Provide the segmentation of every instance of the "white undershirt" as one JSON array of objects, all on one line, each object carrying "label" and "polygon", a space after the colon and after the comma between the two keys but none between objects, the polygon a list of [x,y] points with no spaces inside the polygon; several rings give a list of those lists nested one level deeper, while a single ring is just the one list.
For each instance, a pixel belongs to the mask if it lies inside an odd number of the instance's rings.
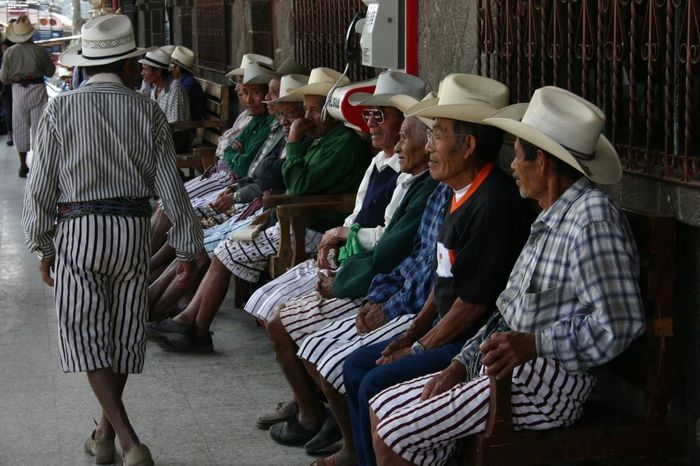
[{"label": "white undershirt", "polygon": [[460,201],[464,196],[468,190],[471,184],[472,183],[470,183],[463,188],[458,190],[454,190],[454,193],[456,201]]}]

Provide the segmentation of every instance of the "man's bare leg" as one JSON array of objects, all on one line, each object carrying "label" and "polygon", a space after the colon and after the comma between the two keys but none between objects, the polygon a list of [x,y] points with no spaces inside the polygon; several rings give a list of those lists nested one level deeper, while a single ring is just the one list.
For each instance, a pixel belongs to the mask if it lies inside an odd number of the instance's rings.
[{"label": "man's bare leg", "polygon": [[[103,410],[104,416],[110,425],[117,437],[124,452],[128,452],[132,448],[140,443],[138,438],[129,420],[124,406],[122,400],[122,395],[128,376],[125,374],[115,374],[110,367],[87,372],[87,377],[92,389],[100,404]],[[103,428],[107,433],[108,431],[103,424]]]},{"label": "man's bare leg", "polygon": [[198,290],[200,284],[208,269],[210,261],[206,254],[202,253],[197,255],[195,259],[196,270],[192,284],[186,287],[181,287],[175,279],[177,272],[177,263],[173,262],[159,278],[149,286],[149,296],[150,314],[151,320],[158,320],[176,311],[182,298],[192,294],[193,290]]},{"label": "man's bare leg", "polygon": [[20,164],[20,173],[24,173],[25,178],[28,171],[28,167],[26,161],[27,153],[25,152],[18,152],[19,156]]},{"label": "man's bare leg", "polygon": [[166,242],[168,230],[172,227],[172,223],[165,213],[158,207],[154,213],[151,220],[151,251],[158,251]]},{"label": "man's bare leg", "polygon": [[297,346],[282,324],[278,309],[273,317],[268,320],[266,329],[278,362],[282,368],[284,375],[292,389],[298,408],[298,422],[306,430],[318,429],[324,421],[323,407],[316,396],[317,386],[310,377],[300,359],[296,356]]},{"label": "man's bare leg", "polygon": [[377,466],[412,466],[412,463],[408,462],[386,445],[377,432],[378,418],[374,412],[370,407],[370,420],[374,451],[377,462]]},{"label": "man's bare leg", "polygon": [[176,259],[176,251],[171,245],[166,243],[159,248],[156,253],[151,256],[150,267],[152,271],[156,271],[159,269],[167,267],[170,264]]}]

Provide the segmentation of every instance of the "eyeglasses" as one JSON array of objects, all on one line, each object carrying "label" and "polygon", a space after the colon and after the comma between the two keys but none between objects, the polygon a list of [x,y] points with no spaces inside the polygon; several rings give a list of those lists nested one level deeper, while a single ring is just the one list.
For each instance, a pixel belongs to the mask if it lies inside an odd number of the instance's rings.
[{"label": "eyeglasses", "polygon": [[363,109],[362,112],[362,116],[366,124],[368,124],[371,118],[374,118],[377,124],[382,124],[384,121],[384,114],[382,110],[374,109]]},{"label": "eyeglasses", "polygon": [[[428,128],[427,133],[427,141],[431,146],[435,147],[437,141],[441,140],[446,136],[440,131],[434,131]],[[455,133],[450,136],[468,136],[474,133],[462,132],[460,133]]]}]

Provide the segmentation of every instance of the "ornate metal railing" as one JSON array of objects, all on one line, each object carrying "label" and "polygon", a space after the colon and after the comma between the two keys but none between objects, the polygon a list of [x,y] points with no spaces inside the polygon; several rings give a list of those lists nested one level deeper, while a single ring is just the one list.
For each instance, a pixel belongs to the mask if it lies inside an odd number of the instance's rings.
[{"label": "ornate metal railing", "polygon": [[[349,24],[356,12],[364,10],[365,7],[361,0],[294,0],[292,17],[294,29],[295,51],[295,59],[311,68],[322,66],[329,67],[342,72],[346,64],[345,53],[345,35]],[[355,63],[350,67],[349,74],[352,80],[366,79],[374,75],[374,70]]]},{"label": "ornate metal railing", "polygon": [[625,171],[700,188],[700,73],[698,69],[700,58],[700,2],[695,0],[479,0],[479,44],[478,73],[501,80],[510,87],[512,101],[527,101],[535,88],[552,84],[566,88],[590,100],[602,108],[607,115],[606,134],[616,146]]},{"label": "ornate metal railing", "polygon": [[198,66],[220,72],[225,72],[227,63],[227,38],[230,34],[226,27],[226,9],[225,0],[196,0],[195,4],[196,10],[197,32],[197,46]]}]

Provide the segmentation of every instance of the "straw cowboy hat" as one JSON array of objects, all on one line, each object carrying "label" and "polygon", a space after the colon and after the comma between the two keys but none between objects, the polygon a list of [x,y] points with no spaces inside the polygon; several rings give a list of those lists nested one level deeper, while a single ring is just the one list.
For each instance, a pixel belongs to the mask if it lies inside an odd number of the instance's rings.
[{"label": "straw cowboy hat", "polygon": [[246,85],[263,84],[267,85],[271,79],[276,78],[280,78],[278,74],[261,66],[257,63],[252,63],[246,66],[243,78],[242,84]]},{"label": "straw cowboy hat", "polygon": [[60,56],[59,61],[68,66],[96,66],[103,65],[144,54],[146,50],[141,48],[137,49],[131,22],[128,17],[121,15],[113,15],[109,14],[97,17],[88,21],[83,25],[80,44],[69,48]]},{"label": "straw cowboy hat", "polygon": [[401,72],[388,70],[383,72],[378,76],[376,86],[373,94],[362,92],[358,92],[348,97],[349,103],[354,106],[367,106],[376,107],[391,106],[390,101],[391,96],[402,95],[413,97],[417,100],[424,96],[426,86],[424,81],[417,77]]},{"label": "straw cowboy hat", "polygon": [[196,57],[195,53],[190,49],[183,46],[178,46],[172,51],[171,58],[171,67],[178,66],[188,71],[193,74],[196,74],[196,69],[195,65]]},{"label": "straw cowboy hat", "polygon": [[310,74],[308,84],[289,93],[300,96],[311,95],[322,96],[326,97],[339,80],[339,85],[347,84],[350,82],[348,78],[337,71],[327,68],[319,67],[312,70]]},{"label": "straw cowboy hat", "polygon": [[487,124],[500,128],[530,143],[551,154],[582,173],[594,182],[602,184],[614,184],[620,180],[622,173],[619,158],[612,144],[602,133],[605,123],[605,116],[601,109],[584,99],[566,90],[551,85],[536,90],[520,122],[517,118],[503,118],[496,115],[486,120]]},{"label": "straw cowboy hat", "polygon": [[476,75],[455,73],[446,76],[440,84],[438,91],[437,98],[422,101],[406,111],[405,116],[419,116],[429,118],[436,118],[440,117],[481,124],[483,120],[508,104],[509,90],[504,84],[492,79]]},{"label": "straw cowboy hat", "polygon": [[144,65],[147,65],[151,67],[156,68],[168,70],[171,64],[171,56],[166,52],[160,49],[156,49],[146,53],[146,55],[141,59],[138,62]]},{"label": "straw cowboy hat", "polygon": [[277,74],[281,76],[292,74],[306,75],[308,72],[308,68],[291,58],[287,58],[276,70]]},{"label": "straw cowboy hat", "polygon": [[172,55],[173,51],[175,50],[176,46],[172,45],[163,45],[165,46],[160,46],[159,49],[169,54],[170,55]]},{"label": "straw cowboy hat", "polygon": [[249,64],[253,63],[257,63],[262,65],[270,69],[274,69],[274,61],[270,58],[262,55],[256,54],[244,54],[242,58],[240,67],[235,69],[231,71],[224,76],[231,78],[238,76],[243,76],[245,69]]},{"label": "straw cowboy hat", "polygon": [[290,74],[281,77],[279,97],[271,101],[263,101],[267,104],[276,104],[288,102],[303,102],[303,96],[299,95],[291,94],[291,92],[307,85],[309,81],[309,76],[300,74]]},{"label": "straw cowboy hat", "polygon": [[22,15],[13,23],[9,24],[6,30],[6,38],[15,43],[21,43],[26,42],[31,39],[35,31],[35,26],[30,21],[27,15]]},{"label": "straw cowboy hat", "polygon": [[[404,113],[409,109],[420,103],[417,99],[411,96],[405,95],[396,95],[389,98],[390,105],[396,108],[400,111]],[[433,120],[425,117],[417,117],[421,122],[429,128],[432,128]],[[426,94],[422,101],[433,99],[437,98],[437,93],[433,91]]]}]

